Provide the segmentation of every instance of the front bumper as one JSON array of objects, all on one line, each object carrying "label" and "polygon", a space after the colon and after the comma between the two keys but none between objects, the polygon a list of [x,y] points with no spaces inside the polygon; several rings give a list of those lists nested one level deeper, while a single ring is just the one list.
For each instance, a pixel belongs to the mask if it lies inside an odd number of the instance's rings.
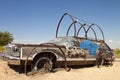
[{"label": "front bumper", "polygon": [[19,57],[15,57],[5,54],[2,56],[4,61],[7,61],[9,65],[20,65],[21,63],[20,58]]}]

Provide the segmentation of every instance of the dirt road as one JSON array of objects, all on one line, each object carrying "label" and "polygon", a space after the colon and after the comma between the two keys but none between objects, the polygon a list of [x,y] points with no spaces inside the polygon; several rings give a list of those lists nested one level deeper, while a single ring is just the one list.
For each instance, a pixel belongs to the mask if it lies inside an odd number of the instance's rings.
[{"label": "dirt road", "polygon": [[103,66],[100,68],[95,67],[97,66],[87,67],[75,69],[73,69],[69,72],[67,72],[63,69],[60,69],[54,73],[39,74],[28,76],[26,76],[26,75],[22,73],[23,74],[20,74],[14,70],[10,68],[9,67],[5,61],[0,60],[0,80],[120,80],[120,62],[114,62],[114,65],[111,67],[103,67]]}]

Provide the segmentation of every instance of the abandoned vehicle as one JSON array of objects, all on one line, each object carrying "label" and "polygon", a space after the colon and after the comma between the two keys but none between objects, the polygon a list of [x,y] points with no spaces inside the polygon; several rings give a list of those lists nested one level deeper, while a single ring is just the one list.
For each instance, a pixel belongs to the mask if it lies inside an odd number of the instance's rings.
[{"label": "abandoned vehicle", "polygon": [[[49,41],[45,43],[37,44],[10,44],[6,46],[6,50],[3,58],[7,60],[9,65],[13,65],[24,66],[25,73],[27,74],[27,67],[28,65],[31,66],[31,71],[41,71],[45,70],[52,71],[53,68],[59,66],[63,66],[66,70],[68,66],[74,66],[87,65],[96,64],[96,56],[100,57],[97,54],[98,51],[99,53],[101,49],[102,51],[102,53],[109,54],[112,56],[107,56],[106,59],[107,60],[112,62],[114,58],[114,54],[111,48],[106,44],[104,35],[102,30],[98,25],[94,24],[81,23],[73,16],[67,13],[65,13],[61,18],[57,26],[56,32],[55,39]],[[65,16],[68,16],[71,20],[72,23],[68,26],[65,36],[58,36],[60,25]],[[94,28],[98,28],[102,36],[102,39],[98,39],[98,36]],[[89,37],[87,33],[91,30],[93,32],[94,36],[93,38]],[[73,29],[74,31],[73,36],[69,36],[69,33],[71,28],[75,28]],[[82,29],[84,32],[84,33],[83,37],[79,36],[79,34]],[[79,26],[75,26],[78,25],[79,23]]]}]

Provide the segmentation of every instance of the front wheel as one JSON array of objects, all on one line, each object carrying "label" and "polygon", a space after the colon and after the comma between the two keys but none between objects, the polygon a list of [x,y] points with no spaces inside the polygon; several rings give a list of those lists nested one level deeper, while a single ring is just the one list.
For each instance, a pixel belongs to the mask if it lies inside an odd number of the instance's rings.
[{"label": "front wheel", "polygon": [[41,73],[46,72],[44,73],[48,72],[51,72],[53,67],[52,59],[51,61],[50,59],[46,57],[42,57],[38,59],[35,61],[35,63],[33,69],[33,71],[38,72],[43,72]]}]

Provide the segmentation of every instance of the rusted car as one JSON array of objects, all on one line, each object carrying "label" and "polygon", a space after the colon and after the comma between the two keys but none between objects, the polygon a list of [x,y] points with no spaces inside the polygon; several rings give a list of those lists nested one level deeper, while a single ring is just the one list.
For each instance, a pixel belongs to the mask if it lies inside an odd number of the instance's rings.
[{"label": "rusted car", "polygon": [[[6,59],[7,57],[8,64],[11,65],[15,65],[24,66],[25,73],[27,74],[27,68],[28,64],[31,68],[31,71],[44,71],[42,70],[52,71],[54,67],[63,66],[64,66],[67,71],[67,66],[74,66],[87,65],[96,64],[96,59],[97,53],[99,50],[99,48],[104,49],[104,53],[109,54],[111,54],[111,57],[106,57],[113,60],[114,54],[109,46],[106,44],[103,32],[101,28],[97,25],[96,24],[92,24],[88,25],[87,23],[81,23],[73,16],[67,13],[65,13],[61,18],[58,24],[56,31],[55,39],[49,41],[45,43],[37,44],[10,44],[6,46],[6,49],[4,57]],[[58,36],[59,28],[62,21],[65,16],[71,17],[70,18],[72,22],[68,28],[68,29],[66,32],[65,36]],[[95,31],[94,27],[98,28],[102,36],[102,39],[98,39],[98,35],[96,35],[96,31]],[[94,38],[90,38],[88,35],[89,30],[91,30],[93,33],[95,37]],[[69,36],[69,32],[71,28],[74,28],[74,31],[73,36]],[[84,32],[84,37],[80,37],[79,34],[79,33],[81,30],[82,28]],[[79,26],[76,26],[76,24],[79,24]]]}]

